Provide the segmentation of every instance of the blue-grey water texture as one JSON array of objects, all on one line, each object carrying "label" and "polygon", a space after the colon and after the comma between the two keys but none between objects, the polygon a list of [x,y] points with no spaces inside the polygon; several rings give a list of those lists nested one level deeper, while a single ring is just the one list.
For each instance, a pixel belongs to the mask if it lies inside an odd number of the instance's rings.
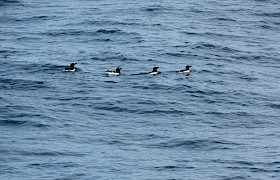
[{"label": "blue-grey water texture", "polygon": [[[0,0],[0,180],[27,179],[149,179],[157,180],[168,179],[219,179],[223,180],[256,179],[260,180],[279,179],[280,173],[280,34],[280,0],[145,0],[137,1],[129,0]],[[121,76],[108,77],[104,72],[108,69],[114,69],[118,66],[124,68]],[[156,65],[162,73],[158,75],[132,75],[137,73],[148,72]],[[72,62],[77,62],[77,72],[62,72],[63,68]],[[187,63],[193,66],[189,76],[175,72],[184,68]]]}]

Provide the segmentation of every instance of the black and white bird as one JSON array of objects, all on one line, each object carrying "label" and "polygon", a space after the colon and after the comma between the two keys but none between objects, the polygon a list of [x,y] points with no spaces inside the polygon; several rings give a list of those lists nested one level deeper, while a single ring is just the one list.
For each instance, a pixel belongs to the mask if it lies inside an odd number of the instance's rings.
[{"label": "black and white bird", "polygon": [[75,72],[76,70],[75,65],[78,63],[71,63],[69,67],[67,67],[62,71],[67,72]]},{"label": "black and white bird", "polygon": [[121,73],[121,69],[123,68],[117,67],[115,71],[108,70],[106,71],[107,75],[120,75]]},{"label": "black and white bird", "polygon": [[160,74],[162,72],[158,72],[157,69],[160,67],[154,67],[152,71],[145,74],[157,75],[155,74]]},{"label": "black and white bird", "polygon": [[186,73],[186,74],[190,73],[190,67],[193,67],[189,65],[186,65],[185,69],[177,71],[175,72],[182,73]]}]

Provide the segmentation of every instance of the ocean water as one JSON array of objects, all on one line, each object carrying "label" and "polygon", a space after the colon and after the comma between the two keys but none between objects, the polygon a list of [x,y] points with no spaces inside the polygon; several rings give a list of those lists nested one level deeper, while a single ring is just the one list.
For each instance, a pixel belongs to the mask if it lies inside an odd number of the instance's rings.
[{"label": "ocean water", "polygon": [[[280,171],[280,42],[280,0],[229,0],[225,1],[213,0],[144,0],[140,1],[122,0],[117,1],[101,0],[0,0],[0,180],[25,179],[151,179],[155,180],[170,179],[279,179]],[[120,76],[107,77],[104,71],[122,66],[123,70]],[[158,75],[132,75],[143,72],[148,72],[156,65],[162,73]],[[73,62],[77,63],[77,72],[62,72],[63,68]],[[176,71],[184,68],[187,63],[193,66],[189,75],[177,74]]]}]

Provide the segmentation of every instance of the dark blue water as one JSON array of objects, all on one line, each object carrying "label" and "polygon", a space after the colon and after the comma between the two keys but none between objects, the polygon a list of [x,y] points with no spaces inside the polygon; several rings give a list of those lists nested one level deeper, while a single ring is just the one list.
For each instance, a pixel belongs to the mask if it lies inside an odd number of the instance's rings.
[{"label": "dark blue water", "polygon": [[[123,0],[119,1],[99,0],[58,0],[54,1],[0,0],[0,179],[172,179],[278,179],[280,172],[280,80],[280,2],[276,0],[230,0],[226,1],[212,0],[189,0],[175,1],[171,0],[137,1]],[[107,69],[114,69],[119,66],[123,68],[123,75],[115,77],[109,77],[104,74]],[[162,73],[154,76],[132,74],[150,71],[155,66],[159,66]],[[62,72],[63,68],[72,62],[77,62],[77,71],[73,73]],[[174,73],[183,68],[188,64],[193,66],[189,76]]]}]

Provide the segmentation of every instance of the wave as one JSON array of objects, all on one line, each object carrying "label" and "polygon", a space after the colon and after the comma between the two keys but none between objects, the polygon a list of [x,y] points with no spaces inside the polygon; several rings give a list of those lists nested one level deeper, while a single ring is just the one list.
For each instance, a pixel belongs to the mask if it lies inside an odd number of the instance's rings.
[{"label": "wave", "polygon": [[147,12],[157,13],[167,11],[172,10],[171,7],[169,7],[157,4],[153,4],[155,5],[151,5],[146,7],[141,8],[142,11]]},{"label": "wave", "polygon": [[50,16],[43,15],[39,16],[25,17],[19,17],[15,19],[12,19],[15,21],[24,23],[22,22],[31,23],[37,22],[37,21],[41,23],[42,21],[53,20],[54,20],[58,17],[54,16]]},{"label": "wave", "polygon": [[159,166],[153,167],[156,169],[154,170],[161,171],[166,171],[164,172],[169,171],[179,171],[185,169],[183,170],[188,169],[195,169],[195,168],[194,166],[182,165],[167,165],[165,166]]},{"label": "wave", "polygon": [[[30,54],[30,52],[21,50],[13,49],[8,49],[4,50],[0,50],[0,57],[3,56],[1,57],[6,58],[10,56],[15,56],[19,55],[18,56],[22,55],[26,55]],[[5,61],[0,63],[2,64],[1,65],[10,63]]]},{"label": "wave", "polygon": [[127,56],[121,53],[114,53],[104,52],[101,54],[90,58],[91,60],[100,61],[105,62],[103,61],[109,62],[107,61],[112,61],[129,62],[138,62],[142,60],[140,59],[138,59]]},{"label": "wave", "polygon": [[[173,115],[177,117],[178,116],[189,115],[193,115],[193,113],[189,111],[183,110],[178,109],[180,108],[172,107],[167,107],[167,104],[159,104],[158,105],[156,101],[151,101],[143,102],[143,101],[136,104],[126,104],[121,104],[112,102],[104,103],[96,103],[93,105],[88,105],[92,108],[99,110],[115,112],[129,113],[132,114],[151,115]],[[151,107],[152,103],[155,107]]]},{"label": "wave", "polygon": [[212,20],[219,21],[223,21],[236,22],[237,20],[229,18],[212,18]]},{"label": "wave", "polygon": [[[46,32],[40,33],[40,34],[53,37],[68,36],[73,36],[73,38],[76,38],[78,36],[93,37],[98,39],[99,37],[97,36],[102,35],[116,35],[135,36],[139,38],[141,38],[141,37],[138,33],[132,32],[127,32],[117,29],[108,29],[90,30],[86,30],[68,29],[60,29],[62,30],[58,30]],[[104,41],[111,41],[111,38],[105,37],[107,38],[101,38],[101,40]],[[89,41],[90,41],[90,39],[86,39]]]},{"label": "wave", "polygon": [[[68,64],[63,65],[59,65],[48,63],[29,63],[17,61],[15,62],[4,61],[1,65],[6,71],[7,72],[18,72],[32,74],[39,74],[47,72],[49,73],[53,73],[62,72],[62,70],[66,67],[70,65]],[[27,85],[25,84],[33,85],[31,84],[37,85],[41,84],[43,88],[43,85],[46,89],[47,87],[44,81],[37,80],[19,79],[21,78],[16,79],[6,78],[0,78],[0,83],[3,83],[7,85],[13,85],[22,84]],[[6,51],[2,54],[7,56],[12,55],[12,51]],[[76,71],[83,71],[79,68],[76,68]],[[15,53],[19,53],[22,54],[21,50],[20,52],[15,51]],[[0,55],[1,57],[1,53],[0,51]],[[69,63],[71,62],[66,62]]]},{"label": "wave", "polygon": [[155,144],[148,145],[148,148],[166,148],[170,149],[177,148],[183,148],[199,150],[208,150],[227,149],[231,149],[236,146],[241,145],[230,141],[220,140],[212,140],[214,139],[206,140],[201,139],[195,140],[189,140],[175,139],[177,140],[172,140]]},{"label": "wave", "polygon": [[104,26],[136,26],[141,27],[149,25],[147,24],[137,22],[121,21],[105,20],[86,20],[77,25],[87,25]]},{"label": "wave", "polygon": [[209,43],[203,42],[199,42],[201,43],[195,43],[197,44],[193,45],[192,49],[202,49],[202,50],[204,49],[209,50],[209,49],[213,50],[226,52],[230,53],[237,52],[242,52],[242,51],[232,48],[225,46],[220,45],[216,45]]},{"label": "wave", "polygon": [[262,63],[264,64],[261,66],[269,67],[273,67],[270,65],[279,62],[279,58],[278,58],[272,54],[263,54],[265,53],[259,54],[253,54],[249,53],[247,54],[241,54],[243,55],[237,54],[232,55],[228,56],[231,57],[233,59],[242,61],[243,63],[245,62],[252,61]]},{"label": "wave", "polygon": [[277,26],[265,25],[259,25],[260,28],[267,30],[275,30],[275,31],[279,30],[279,26],[278,28],[279,23]]},{"label": "wave", "polygon": [[79,157],[83,156],[83,154],[75,152],[65,151],[64,152],[56,151],[40,150],[39,150],[35,152],[20,150],[16,150],[16,152],[24,156],[48,156],[52,157],[61,156],[70,156]]},{"label": "wave", "polygon": [[0,80],[1,88],[5,90],[21,90],[23,91],[36,90],[40,88],[47,88],[47,87],[43,81],[36,81],[20,79],[14,79],[0,78]]},{"label": "wave", "polygon": [[119,33],[123,31],[116,29],[109,30],[111,29],[108,30],[104,29],[103,29],[98,29],[100,30],[96,31],[97,33],[110,34]]},{"label": "wave", "polygon": [[[0,126],[4,126],[21,127],[26,127],[31,126],[39,128],[46,128],[50,126],[42,123],[29,121],[21,120],[0,120]],[[33,115],[27,114],[29,115],[18,114],[16,118],[20,118],[27,117],[25,118],[35,117],[33,116],[39,117],[39,115]],[[13,116],[9,115],[9,119],[10,118]]]},{"label": "wave", "polygon": [[266,106],[277,109],[280,109],[280,104],[278,103],[279,104],[275,103],[271,103]]},{"label": "wave", "polygon": [[270,17],[280,17],[280,12],[274,12],[272,13],[256,13],[255,15],[259,16]]},{"label": "wave", "polygon": [[[236,35],[224,33],[208,32],[195,32],[185,31],[181,31],[179,32],[185,35],[196,36],[202,37],[200,36],[204,37],[211,38],[214,38],[212,39],[216,38],[233,39],[237,39],[244,40],[245,36],[243,36],[235,34]],[[210,43],[200,42],[197,44],[201,43],[202,44],[206,44],[206,45]]]},{"label": "wave", "polygon": [[166,53],[162,54],[165,55],[173,57],[186,57],[186,54],[184,53]]},{"label": "wave", "polygon": [[52,31],[50,32],[42,33],[42,35],[53,36],[51,37],[64,36],[80,36],[84,35],[88,36],[92,36],[96,35],[96,32],[92,31],[87,31],[72,29],[64,29],[62,30]]},{"label": "wave", "polygon": [[0,125],[3,126],[21,126],[30,122],[27,121],[24,121],[14,120],[0,120]]},{"label": "wave", "polygon": [[20,3],[20,1],[18,0],[0,0],[0,6],[6,6],[12,4]]}]

